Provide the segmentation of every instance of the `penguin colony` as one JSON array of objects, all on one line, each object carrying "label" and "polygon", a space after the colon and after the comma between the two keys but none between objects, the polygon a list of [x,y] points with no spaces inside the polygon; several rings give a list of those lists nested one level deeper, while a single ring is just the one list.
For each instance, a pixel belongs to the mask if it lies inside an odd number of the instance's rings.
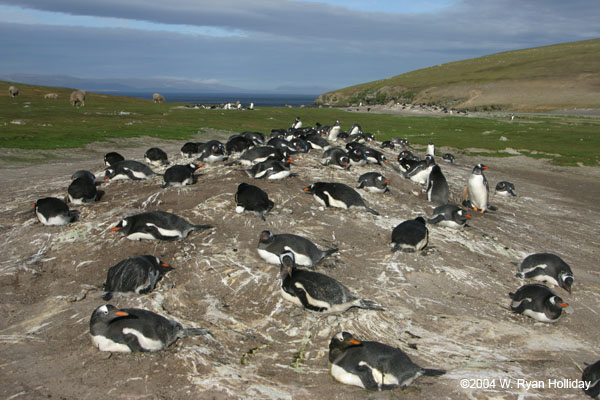
[{"label": "penguin colony", "polygon": [[[253,211],[263,221],[268,221],[269,213],[278,206],[260,186],[261,179],[286,179],[289,196],[302,196],[302,192],[313,195],[322,212],[329,212],[322,207],[355,208],[357,213],[368,212],[372,219],[383,218],[375,209],[368,206],[360,192],[369,190],[373,195],[390,196],[389,181],[384,175],[396,174],[426,188],[426,198],[434,209],[430,216],[414,215],[397,225],[388,235],[391,251],[420,252],[429,245],[428,223],[463,230],[471,216],[469,210],[483,214],[497,209],[490,205],[489,185],[483,172],[488,168],[481,164],[475,166],[471,175],[465,179],[462,207],[451,203],[452,197],[441,167],[436,164],[433,143],[429,144],[423,160],[407,150],[408,142],[402,139],[390,141],[384,148],[392,149],[399,144],[402,148],[393,166],[389,166],[384,154],[372,148],[375,138],[354,124],[348,132],[342,131],[339,120],[331,126],[304,127],[298,117],[289,129],[273,130],[268,146],[264,136],[253,131],[232,136],[225,144],[215,140],[204,143],[186,143],[181,150],[183,157],[196,159],[182,165],[171,165],[166,153],[158,148],[151,148],[144,155],[145,161],[154,167],[167,169],[158,174],[145,163],[126,159],[113,151],[104,157],[106,190],[110,190],[111,182],[121,180],[140,181],[163,177],[163,190],[196,184],[199,176],[194,173],[207,162],[216,167],[243,171],[254,183],[239,182],[235,189],[235,212]],[[334,257],[338,248],[321,249],[309,239],[293,233],[264,230],[257,233],[256,254],[267,263],[280,265],[280,272],[273,280],[279,280],[282,298],[310,312],[340,313],[356,307],[358,312],[385,312],[385,299],[365,300],[341,282],[318,270],[324,259]],[[385,343],[357,339],[349,332],[341,331],[332,335],[329,345],[329,367],[332,377],[337,381],[371,390],[385,390],[407,386],[421,376],[441,376],[447,371],[418,367],[402,350]],[[180,323],[147,310],[132,308],[117,308],[110,304],[101,304],[90,313],[90,333],[92,342],[99,350],[114,352],[158,351],[166,349],[181,338],[189,336],[211,336],[205,328],[184,328]],[[571,294],[574,276],[568,264],[555,254],[540,253],[527,256],[518,267],[516,278],[543,282],[525,284],[507,296],[508,309],[541,322],[557,323],[568,304],[545,285],[556,286]],[[185,240],[193,231],[218,230],[219,226],[195,223],[170,212],[155,210],[125,215],[111,226],[110,232],[121,232],[130,240]],[[146,294],[156,289],[162,277],[174,268],[153,255],[132,256],[107,269],[104,300],[109,301],[118,293]],[[356,175],[358,191],[338,181],[316,182],[303,188],[294,182],[293,158],[309,153],[316,153],[315,168],[335,168],[352,174],[352,166],[373,167],[373,171]],[[44,225],[64,225],[76,222],[79,214],[59,198],[47,197],[38,200],[34,205],[36,217]],[[66,199],[70,204],[90,207],[101,198],[96,177],[88,171],[76,171],[68,188]],[[513,184],[503,181],[496,188],[497,195],[516,196]],[[599,368],[597,363],[588,367],[583,374],[598,380]],[[444,158],[454,164],[454,157],[445,153]]]}]

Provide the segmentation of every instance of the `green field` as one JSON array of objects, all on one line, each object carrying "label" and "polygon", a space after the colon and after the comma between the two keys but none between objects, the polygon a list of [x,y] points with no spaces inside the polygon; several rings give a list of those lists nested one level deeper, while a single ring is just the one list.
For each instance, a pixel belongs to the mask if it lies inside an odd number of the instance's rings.
[{"label": "green field", "polygon": [[[573,116],[519,116],[511,123],[507,118],[443,117],[411,117],[385,114],[351,113],[340,109],[318,108],[272,108],[258,107],[253,111],[223,110],[201,110],[178,108],[176,103],[153,104],[150,100],[88,93],[85,107],[73,108],[68,100],[71,89],[46,87],[18,84],[20,95],[12,99],[7,95],[8,82],[0,82],[0,148],[40,149],[77,148],[93,142],[122,138],[146,136],[183,141],[202,133],[206,127],[236,132],[253,131],[268,133],[274,128],[287,128],[298,115],[306,127],[317,122],[328,125],[339,119],[346,130],[354,123],[360,124],[365,131],[372,133],[381,141],[396,137],[406,137],[412,144],[425,145],[432,139],[438,146],[448,146],[456,149],[508,155],[502,151],[509,148],[527,152],[529,156],[549,158],[559,165],[576,165],[579,161],[585,165],[596,166],[600,160],[600,118]],[[59,93],[59,100],[44,99],[44,93]]]}]

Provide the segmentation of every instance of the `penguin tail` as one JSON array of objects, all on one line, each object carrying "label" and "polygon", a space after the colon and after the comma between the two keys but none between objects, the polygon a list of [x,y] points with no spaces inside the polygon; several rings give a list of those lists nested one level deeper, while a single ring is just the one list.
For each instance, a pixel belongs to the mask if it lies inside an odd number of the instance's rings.
[{"label": "penguin tail", "polygon": [[254,174],[253,174],[251,169],[246,169],[245,171],[250,178],[255,178]]},{"label": "penguin tail", "polygon": [[497,211],[498,209],[497,207],[492,205],[488,205],[488,210],[491,211]]},{"label": "penguin tail", "polygon": [[69,215],[70,221],[68,222],[73,222],[78,220],[80,214],[78,210],[69,210]]},{"label": "penguin tail", "polygon": [[193,225],[193,229],[196,230],[203,230],[212,228],[213,226],[209,224],[201,224],[197,225]]},{"label": "penguin tail", "polygon": [[102,299],[106,301],[108,301],[112,299],[113,295],[113,293],[111,292],[107,292],[103,297],[102,295]]},{"label": "penguin tail", "polygon": [[423,375],[426,376],[440,376],[445,374],[446,372],[445,370],[431,369],[423,369]]},{"label": "penguin tail", "polygon": [[212,334],[208,329],[200,328],[185,328],[183,331],[184,336],[192,336],[211,335],[212,337]]},{"label": "penguin tail", "polygon": [[339,249],[337,248],[331,248],[333,249],[329,249],[324,252],[325,253],[323,257],[325,257],[335,253],[339,251]]},{"label": "penguin tail", "polygon": [[514,298],[515,294],[516,293],[510,292],[509,291],[509,296],[512,300]]},{"label": "penguin tail", "polygon": [[515,277],[522,279],[526,278],[525,277],[525,274],[523,272],[519,272],[515,274]]},{"label": "penguin tail", "polygon": [[359,308],[366,309],[383,311],[387,310],[382,305],[376,302],[369,300],[364,299],[360,299],[359,306]]},{"label": "penguin tail", "polygon": [[365,206],[365,209],[369,212],[374,215],[380,215],[377,211],[371,208]]},{"label": "penguin tail", "polygon": [[169,183],[165,182],[162,186],[161,184],[161,188],[165,189],[166,188],[169,186]]}]

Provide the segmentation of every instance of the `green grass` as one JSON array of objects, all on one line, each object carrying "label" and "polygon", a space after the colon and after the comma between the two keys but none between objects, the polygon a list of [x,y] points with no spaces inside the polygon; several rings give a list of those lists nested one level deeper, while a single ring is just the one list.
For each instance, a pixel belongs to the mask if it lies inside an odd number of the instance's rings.
[{"label": "green grass", "polygon": [[[94,142],[122,138],[145,136],[184,141],[202,133],[205,127],[235,132],[256,131],[268,134],[272,128],[288,128],[296,116],[300,116],[305,125],[330,124],[339,119],[344,130],[357,122],[366,131],[372,133],[381,141],[396,137],[407,137],[412,144],[424,146],[432,139],[438,146],[447,146],[461,150],[482,149],[489,153],[504,155],[507,148],[523,151],[527,156],[549,158],[559,165],[576,165],[581,162],[586,165],[598,165],[600,154],[600,118],[569,116],[533,116],[526,120],[521,117],[510,123],[506,118],[496,119],[465,117],[417,117],[349,112],[338,109],[320,108],[273,108],[257,107],[255,111],[177,109],[175,103],[155,104],[148,100],[88,93],[86,106],[78,109],[71,106],[67,100],[71,89],[49,88],[18,84],[21,94],[13,99],[6,95],[0,96],[0,148],[40,149],[75,148]],[[56,101],[43,99],[43,94],[56,91],[61,97]],[[0,93],[7,93],[8,82],[0,82]],[[15,121],[23,121],[20,126]]]}]

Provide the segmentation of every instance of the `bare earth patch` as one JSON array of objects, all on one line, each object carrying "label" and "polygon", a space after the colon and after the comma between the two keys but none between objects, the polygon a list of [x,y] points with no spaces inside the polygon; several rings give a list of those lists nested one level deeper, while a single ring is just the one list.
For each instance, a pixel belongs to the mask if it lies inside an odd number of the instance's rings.
[{"label": "bare earth patch", "polygon": [[[100,202],[78,207],[80,220],[65,227],[44,227],[34,217],[30,204],[45,196],[65,197],[71,173],[82,168],[101,174],[103,152],[117,150],[128,158],[142,160],[145,149],[157,145],[166,150],[173,162],[184,163],[178,151],[183,143],[142,138],[127,142],[94,144],[82,150],[64,150],[46,154],[51,163],[33,160],[33,153],[3,150],[0,154],[3,189],[0,194],[0,286],[2,293],[0,332],[0,394],[1,398],[107,399],[256,398],[279,399],[498,398],[513,399],[521,395],[544,399],[585,398],[580,389],[549,388],[549,379],[580,379],[584,364],[599,360],[600,336],[600,273],[597,269],[600,207],[599,168],[558,168],[525,157],[472,159],[455,152],[457,165],[440,162],[456,202],[474,164],[480,161],[491,167],[486,174],[492,188],[501,179],[515,183],[518,198],[490,197],[498,212],[474,216],[465,230],[453,230],[430,225],[430,242],[428,254],[390,253],[391,230],[403,220],[430,214],[433,207],[419,188],[389,167],[367,166],[344,171],[321,168],[319,151],[297,156],[292,168],[299,176],[275,182],[252,181],[239,166],[206,165],[195,186],[161,189],[162,178],[136,182],[113,182],[100,185],[105,194]],[[109,354],[96,350],[89,339],[89,316],[103,302],[101,295],[107,269],[128,256],[152,253],[174,267],[151,295],[117,296],[110,302],[119,307],[144,307],[180,321],[185,326],[208,327],[214,336],[184,338],[163,353]],[[339,247],[340,252],[316,268],[340,280],[360,295],[386,305],[387,312],[352,310],[340,315],[322,315],[300,309],[280,297],[278,283],[279,267],[262,262],[255,249],[262,229],[305,235],[322,247]],[[328,345],[332,334],[345,329],[364,339],[377,340],[402,348],[421,366],[449,371],[439,378],[421,377],[406,389],[383,393],[371,393],[335,382],[328,373]],[[542,324],[510,312],[508,294],[527,282],[515,278],[515,263],[534,252],[554,252],[567,261],[575,272],[573,295],[554,287],[554,291],[571,305],[557,324]],[[187,239],[173,242],[132,241],[108,230],[126,215],[146,210],[172,211],[195,223],[212,223],[214,230],[191,233]],[[378,170],[390,179],[391,194],[360,192],[368,205],[381,213],[380,217],[358,210],[323,209],[301,189],[317,180],[340,181],[355,187],[359,174]],[[240,182],[253,183],[267,191],[276,204],[264,222],[252,214],[235,214],[234,194]],[[460,388],[464,378],[494,381],[496,388]],[[525,390],[516,380],[545,382],[545,388]],[[227,139],[228,132],[212,132],[212,137]],[[508,388],[500,388],[500,379],[512,379]],[[14,161],[29,156],[27,164]]]}]

